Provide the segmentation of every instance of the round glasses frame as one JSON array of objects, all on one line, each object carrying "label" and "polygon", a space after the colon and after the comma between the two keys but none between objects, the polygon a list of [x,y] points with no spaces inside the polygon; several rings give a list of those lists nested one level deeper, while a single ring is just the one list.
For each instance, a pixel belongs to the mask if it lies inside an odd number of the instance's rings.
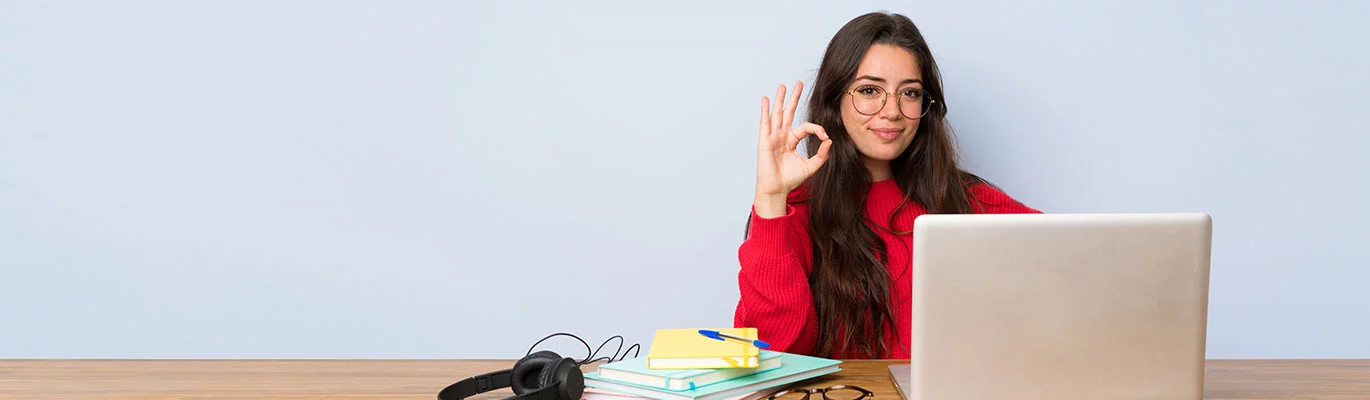
[{"label": "round glasses frame", "polygon": [[[847,94],[851,96],[853,108],[859,113],[863,115],[873,115],[877,114],[887,105],[889,96],[893,94],[878,86],[861,86],[845,92]],[[881,91],[881,107],[872,112],[868,113],[864,112],[856,105],[857,97],[862,95],[857,94],[856,91],[870,87]],[[927,105],[922,109],[922,113],[917,116],[912,116],[905,114],[902,108],[902,97],[898,97],[896,101],[897,107],[903,116],[910,119],[919,119],[927,115],[936,103],[936,99],[931,99],[931,93],[922,89],[911,89],[919,92],[922,97],[928,101]]]},{"label": "round glasses frame", "polygon": [[[811,394],[821,394],[824,400],[861,400],[875,397],[874,393],[861,387],[846,385],[836,385],[825,388],[809,389],[785,389],[771,394],[764,398],[766,400],[775,400],[781,397],[793,394],[803,393],[802,400],[810,400]],[[855,390],[861,393],[860,397],[852,398],[840,398],[836,399],[828,397],[827,392],[835,390],[848,390]]]}]

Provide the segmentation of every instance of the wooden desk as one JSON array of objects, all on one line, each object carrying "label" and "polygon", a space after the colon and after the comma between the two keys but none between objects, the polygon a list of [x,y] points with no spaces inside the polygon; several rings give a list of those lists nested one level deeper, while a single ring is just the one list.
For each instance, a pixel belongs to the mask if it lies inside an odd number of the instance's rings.
[{"label": "wooden desk", "polygon": [[[485,372],[512,367],[513,360],[81,360],[0,360],[0,399],[428,399],[434,399],[441,388],[460,379]],[[1370,360],[1210,360],[1207,365],[1205,399],[1370,399]],[[904,361],[846,361],[841,372],[801,382],[803,387],[821,387],[839,383],[855,385],[874,391],[878,399],[900,399],[888,376],[887,365]],[[472,399],[501,399],[512,394],[507,388]]]}]

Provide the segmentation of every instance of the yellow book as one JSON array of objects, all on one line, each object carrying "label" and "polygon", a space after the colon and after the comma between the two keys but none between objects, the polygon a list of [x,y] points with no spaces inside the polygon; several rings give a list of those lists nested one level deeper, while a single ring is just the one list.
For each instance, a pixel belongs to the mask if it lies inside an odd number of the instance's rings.
[{"label": "yellow book", "polygon": [[[752,344],[731,340],[717,340],[700,334],[698,329],[658,329],[655,333],[647,358],[648,369],[691,369],[714,368],[757,368],[759,364],[759,349]],[[753,328],[719,328],[713,329],[721,333],[757,340],[757,330]]]}]

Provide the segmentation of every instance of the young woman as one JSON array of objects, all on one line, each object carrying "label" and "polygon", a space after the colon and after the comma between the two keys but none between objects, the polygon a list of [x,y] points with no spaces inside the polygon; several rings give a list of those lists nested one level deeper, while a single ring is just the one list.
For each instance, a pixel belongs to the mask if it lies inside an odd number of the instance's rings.
[{"label": "young woman", "polygon": [[[909,358],[911,299],[911,230],[916,216],[931,213],[1038,213],[960,167],[946,118],[947,109],[936,64],[916,25],[900,14],[872,13],[855,18],[839,30],[827,45],[807,107],[808,121],[794,128],[792,121],[803,84],[798,81],[787,99],[785,85],[778,86],[774,105],[762,97],[755,199],[744,242],[740,245],[739,302],[735,310],[734,326],[758,328],[760,339],[770,343],[772,350],[834,358]],[[794,149],[806,137],[806,156]]]}]

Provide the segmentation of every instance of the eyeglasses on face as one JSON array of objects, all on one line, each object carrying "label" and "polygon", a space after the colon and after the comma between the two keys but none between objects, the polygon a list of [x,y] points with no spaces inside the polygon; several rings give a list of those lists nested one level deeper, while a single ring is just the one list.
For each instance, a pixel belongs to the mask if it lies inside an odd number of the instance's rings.
[{"label": "eyeglasses on face", "polygon": [[[856,87],[846,93],[852,96],[852,103],[856,111],[864,115],[874,115],[883,109],[891,93],[878,85],[864,84]],[[897,99],[896,103],[902,115],[910,119],[918,119],[924,116],[929,112],[936,100],[931,98],[930,92],[917,88],[904,88],[897,93]]]}]

